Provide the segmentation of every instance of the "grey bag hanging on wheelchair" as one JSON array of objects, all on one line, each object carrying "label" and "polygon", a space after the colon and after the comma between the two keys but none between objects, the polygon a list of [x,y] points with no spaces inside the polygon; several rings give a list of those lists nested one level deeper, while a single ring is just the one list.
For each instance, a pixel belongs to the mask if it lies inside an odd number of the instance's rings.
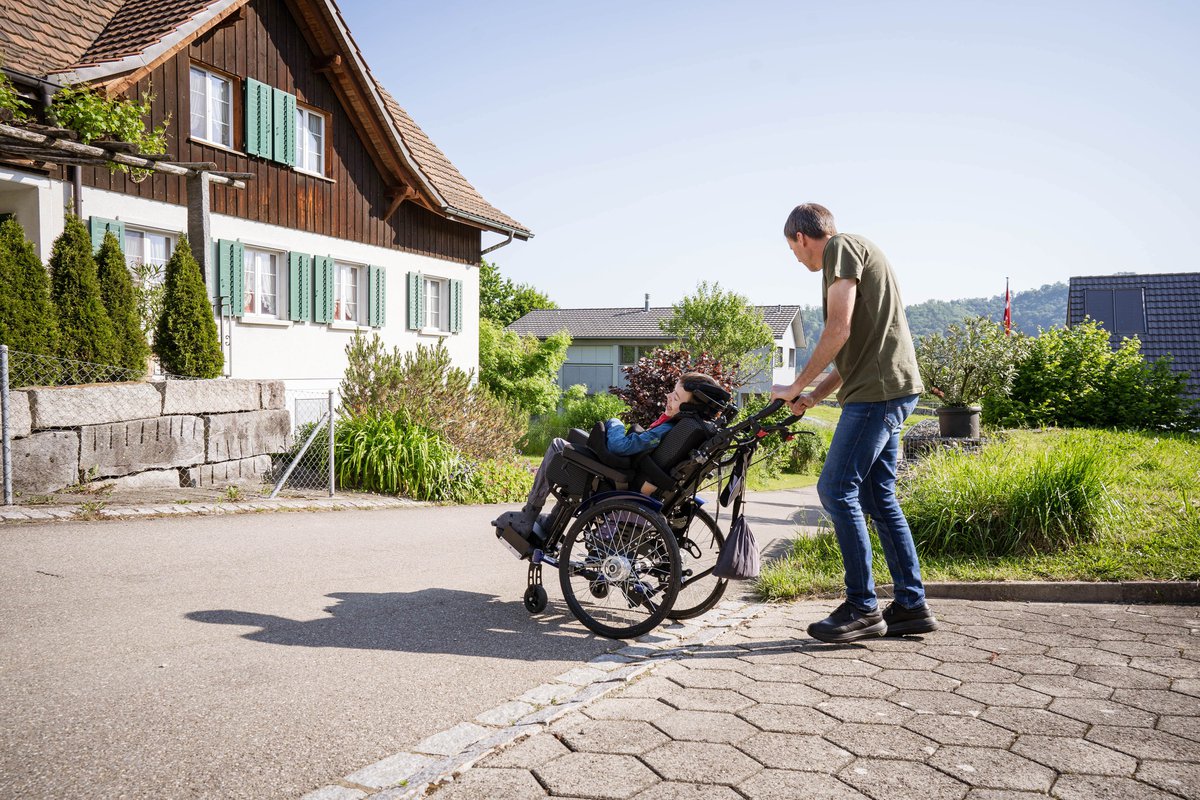
[{"label": "grey bag hanging on wheelchair", "polygon": [[742,510],[745,488],[745,474],[752,451],[744,454],[735,466],[725,493],[722,497],[722,504],[728,501],[728,496],[732,494],[733,506],[731,514],[733,521],[728,534],[718,556],[713,572],[716,577],[729,580],[748,580],[757,578],[760,572],[760,556],[756,541]]}]

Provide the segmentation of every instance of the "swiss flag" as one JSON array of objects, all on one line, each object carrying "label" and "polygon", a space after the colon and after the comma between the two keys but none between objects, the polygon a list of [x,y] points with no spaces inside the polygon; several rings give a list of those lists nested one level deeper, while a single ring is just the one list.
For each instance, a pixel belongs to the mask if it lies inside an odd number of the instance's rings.
[{"label": "swiss flag", "polygon": [[1004,312],[1004,323],[1006,335],[1011,335],[1011,298],[1009,288],[1008,279],[1006,279],[1005,307]]}]

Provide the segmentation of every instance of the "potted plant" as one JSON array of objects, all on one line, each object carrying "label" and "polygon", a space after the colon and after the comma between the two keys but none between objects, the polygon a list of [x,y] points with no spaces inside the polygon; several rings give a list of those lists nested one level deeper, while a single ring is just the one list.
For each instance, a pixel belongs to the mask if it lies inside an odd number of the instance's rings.
[{"label": "potted plant", "polygon": [[1008,393],[1015,374],[1015,364],[1019,337],[1006,335],[1001,325],[984,317],[971,317],[958,324],[949,325],[944,334],[934,333],[919,338],[916,343],[917,362],[926,392],[937,398],[941,405],[937,410],[941,437],[948,438],[980,438],[980,402],[988,395]]}]

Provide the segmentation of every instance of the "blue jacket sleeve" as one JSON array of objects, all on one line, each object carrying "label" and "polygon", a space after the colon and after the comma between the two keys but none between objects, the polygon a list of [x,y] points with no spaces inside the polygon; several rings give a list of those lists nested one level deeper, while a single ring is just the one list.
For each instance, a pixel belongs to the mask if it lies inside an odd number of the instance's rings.
[{"label": "blue jacket sleeve", "polygon": [[665,435],[672,428],[673,423],[664,423],[640,433],[627,433],[624,425],[619,419],[610,419],[605,423],[606,429],[606,441],[609,451],[615,455],[630,456],[652,450],[658,446]]}]

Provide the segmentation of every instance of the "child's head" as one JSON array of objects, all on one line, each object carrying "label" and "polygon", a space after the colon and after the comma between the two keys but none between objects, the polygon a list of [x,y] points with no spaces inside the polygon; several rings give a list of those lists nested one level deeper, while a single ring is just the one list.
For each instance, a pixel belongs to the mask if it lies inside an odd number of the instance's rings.
[{"label": "child's head", "polygon": [[697,372],[689,372],[680,377],[666,401],[666,415],[672,417],[678,415],[685,404],[692,406],[687,410],[695,410],[706,418],[713,418],[729,400],[730,396],[711,376]]}]

